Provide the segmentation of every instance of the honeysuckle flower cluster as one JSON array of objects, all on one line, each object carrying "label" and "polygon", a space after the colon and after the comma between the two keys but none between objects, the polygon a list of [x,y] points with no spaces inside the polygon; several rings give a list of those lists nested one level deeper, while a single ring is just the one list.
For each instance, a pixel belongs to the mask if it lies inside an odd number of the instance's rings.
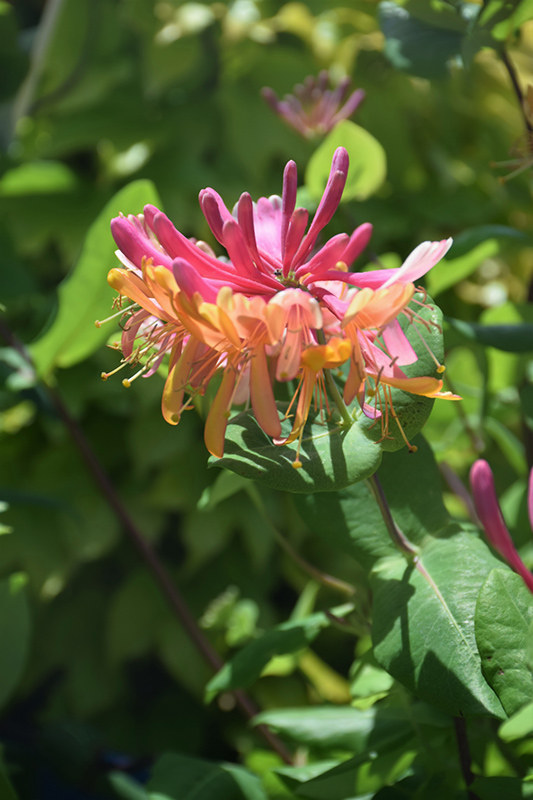
[{"label": "honeysuckle flower cluster", "polygon": [[273,89],[266,87],[262,89],[261,94],[276,114],[305,138],[311,139],[329,132],[341,122],[351,116],[365,98],[365,90],[357,89],[348,96],[351,80],[348,76],[344,77],[334,89],[329,89],[330,78],[328,71],[324,70],[317,77],[307,76],[302,84],[295,85],[293,94],[287,94],[281,101]]},{"label": "honeysuckle flower cluster", "polygon": [[[442,391],[442,381],[433,377],[408,378],[401,368],[418,360],[397,319],[401,314],[428,326],[410,305],[415,293],[414,281],[427,272],[447,252],[452,240],[423,243],[415,249],[400,268],[352,273],[348,269],[366,247],[373,228],[365,222],[350,234],[337,234],[320,247],[317,239],[339,205],[348,173],[348,154],[343,147],[335,152],[326,189],[310,225],[308,210],[296,207],[297,169],[293,160],[285,166],[282,197],[260,198],[255,204],[248,193],[243,193],[231,214],[215,190],[208,188],[200,192],[200,205],[214,236],[228,254],[220,259],[206,243],[185,238],[162,212],[150,204],[141,215],[115,218],[111,225],[122,267],[110,270],[108,281],[119,293],[116,316],[123,316],[122,365],[139,366],[136,373],[122,382],[127,386],[140,375],[151,376],[168,355],[168,373],[162,399],[162,412],[168,423],[176,425],[197,394],[203,394],[215,375],[221,379],[205,425],[205,442],[212,455],[223,456],[226,426],[234,405],[250,405],[262,430],[280,446],[300,439],[313,401],[326,418],[330,413],[325,371],[348,365],[342,400],[349,406],[356,398],[364,413],[380,423],[385,437],[393,412],[391,388],[429,397],[451,397]],[[295,381],[292,400],[286,415],[292,419],[292,430],[284,437],[273,386]],[[126,308],[122,305],[124,297],[133,302]],[[297,455],[295,466],[302,466]]]},{"label": "honeysuckle flower cluster", "polygon": [[[533,575],[526,567],[516,549],[505,523],[497,497],[494,482],[494,478],[489,464],[484,459],[478,459],[471,468],[470,479],[475,506],[483,528],[490,543],[516,573],[520,575],[529,590],[533,593]],[[530,522],[533,530],[533,470],[531,470],[529,478],[528,493],[528,509]]]}]

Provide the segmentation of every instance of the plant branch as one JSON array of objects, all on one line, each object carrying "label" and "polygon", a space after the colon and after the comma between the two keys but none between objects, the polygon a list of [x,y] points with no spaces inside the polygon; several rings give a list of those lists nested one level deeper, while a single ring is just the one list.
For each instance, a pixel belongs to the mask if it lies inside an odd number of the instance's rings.
[{"label": "plant branch", "polygon": [[367,479],[367,483],[376,501],[389,534],[396,547],[411,559],[417,555],[418,551],[416,547],[410,542],[397,525],[394,520],[381,483],[375,472],[371,477]]},{"label": "plant branch", "polygon": [[[57,391],[45,383],[44,387],[56,411],[69,433],[95,483],[121,523],[125,532],[147,567],[174,615],[181,624],[204,659],[215,672],[222,668],[224,662],[199,627],[186,602],[150,543],[146,541],[127,510],[81,428],[73,417]],[[257,725],[256,729],[285,763],[292,764],[292,755],[281,740],[264,725]],[[236,703],[247,719],[251,719],[259,712],[252,700],[243,691],[233,691]],[[0,318],[0,335],[31,364],[31,360],[23,345],[16,338]]]},{"label": "plant branch", "polygon": [[479,800],[478,796],[469,788],[475,779],[471,769],[471,758],[469,745],[467,736],[466,723],[464,717],[454,717],[454,727],[458,750],[461,772],[467,788],[470,800]]},{"label": "plant branch", "polygon": [[323,572],[309,562],[298,553],[281,533],[272,520],[256,487],[252,486],[248,491],[249,495],[271,532],[274,538],[290,558],[306,573],[314,580],[326,587],[340,593],[349,598],[353,598],[356,593],[356,588],[352,585],[340,579]]},{"label": "plant branch", "polygon": [[533,126],[529,119],[525,109],[524,98],[520,85],[516,71],[504,47],[502,47],[500,51],[500,56],[505,67],[508,73],[515,93],[518,101],[527,134],[533,134]]}]

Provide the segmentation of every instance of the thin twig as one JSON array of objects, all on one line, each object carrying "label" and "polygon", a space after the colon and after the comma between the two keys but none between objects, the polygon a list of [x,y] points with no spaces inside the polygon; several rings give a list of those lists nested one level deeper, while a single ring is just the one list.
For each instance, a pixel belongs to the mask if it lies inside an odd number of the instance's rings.
[{"label": "thin twig", "polygon": [[[69,433],[93,479],[121,523],[125,532],[145,563],[175,616],[182,625],[196,647],[210,667],[216,672],[224,666],[224,662],[200,629],[185,600],[175,585],[165,567],[152,547],[145,539],[132,519],[78,423],[73,417],[57,391],[45,383],[44,386],[56,411]],[[264,725],[257,725],[256,729],[285,763],[292,764],[292,755],[281,740]],[[259,712],[252,700],[243,691],[233,691],[236,703],[246,718],[251,719]],[[29,354],[8,328],[4,321],[0,319],[0,335],[31,364]]]},{"label": "thin twig", "polygon": [[417,548],[410,542],[400,529],[394,520],[381,483],[375,472],[371,477],[367,479],[367,483],[376,501],[389,534],[394,544],[406,555],[412,559],[418,552]]},{"label": "thin twig", "polygon": [[526,129],[526,134],[533,134],[533,126],[530,121],[526,112],[524,101],[524,97],[522,92],[516,71],[506,52],[505,48],[502,47],[500,51],[500,56],[505,67],[508,73],[515,93],[517,97],[524,124]]},{"label": "thin twig", "polygon": [[249,495],[275,539],[291,559],[306,573],[314,580],[326,587],[340,593],[349,598],[353,598],[356,593],[356,588],[352,585],[340,579],[323,572],[309,562],[298,553],[287,540],[278,529],[271,518],[260,495],[255,486],[251,486],[248,490]]},{"label": "thin twig", "polygon": [[471,769],[471,758],[469,745],[467,736],[466,723],[464,717],[454,717],[454,727],[458,750],[461,772],[467,788],[470,800],[479,800],[478,796],[469,788],[473,782],[475,777]]},{"label": "thin twig", "polygon": [[439,463],[439,470],[451,490],[462,502],[465,507],[472,522],[479,527],[482,527],[474,504],[470,494],[460,478],[447,462],[445,461]]}]

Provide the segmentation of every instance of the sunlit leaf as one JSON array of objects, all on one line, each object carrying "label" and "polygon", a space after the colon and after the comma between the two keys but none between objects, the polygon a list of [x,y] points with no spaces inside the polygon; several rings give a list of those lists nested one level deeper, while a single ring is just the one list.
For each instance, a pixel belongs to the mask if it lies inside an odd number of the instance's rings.
[{"label": "sunlit leaf", "polygon": [[508,570],[496,569],[489,574],[480,592],[476,607],[475,620],[475,631],[485,677],[498,696],[506,712],[512,714],[518,711],[533,696],[533,676],[526,663],[525,651],[529,628],[533,618],[533,597],[520,576]]},{"label": "sunlit leaf", "polygon": [[143,180],[134,182],[121,189],[104,208],[89,230],[79,259],[72,272],[61,284],[58,291],[58,310],[55,318],[48,329],[31,346],[30,351],[38,373],[42,376],[48,376],[56,366],[69,367],[87,357],[106,342],[113,329],[105,326],[95,327],[95,320],[104,319],[112,313],[112,302],[117,293],[107,284],[106,275],[115,264],[114,252],[116,248],[109,227],[110,219],[120,214],[141,213],[144,204],[161,204],[152,182]]},{"label": "sunlit leaf", "polygon": [[461,533],[453,525],[449,531],[443,531],[440,539],[429,540],[423,547],[415,562],[409,565],[401,555],[379,561],[371,577],[374,594],[373,640],[375,657],[379,663],[420,698],[453,715],[487,714],[502,717],[503,710],[497,697],[484,679],[472,623],[478,594],[490,570],[500,564],[490,553],[486,545],[471,533]]},{"label": "sunlit leaf", "polygon": [[[249,686],[259,678],[263,669],[273,657],[304,649],[317,637],[320,631],[330,625],[331,621],[326,613],[320,612],[307,617],[288,621],[270,629],[257,639],[250,642],[236,653],[209,682],[206,688],[206,698],[208,702],[220,692]],[[354,606],[349,604],[331,610],[335,616],[342,616],[350,613]]]},{"label": "sunlit leaf", "polygon": [[312,197],[319,199],[324,191],[330,171],[333,154],[338,147],[345,147],[350,157],[350,166],[342,200],[363,200],[375,193],[384,182],[386,175],[386,155],[381,145],[368,131],[348,120],[336,127],[316,149],[309,162],[305,176],[305,185]]}]

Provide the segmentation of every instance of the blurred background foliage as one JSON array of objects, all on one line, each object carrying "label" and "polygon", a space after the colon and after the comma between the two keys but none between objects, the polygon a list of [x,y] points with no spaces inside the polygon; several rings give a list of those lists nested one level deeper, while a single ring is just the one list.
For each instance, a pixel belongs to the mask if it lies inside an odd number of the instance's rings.
[{"label": "blurred background foliage", "polygon": [[[532,461],[533,396],[532,341],[533,214],[530,170],[504,183],[508,169],[492,162],[531,157],[523,115],[505,63],[511,64],[524,91],[533,81],[533,14],[531,3],[465,3],[436,0],[323,2],[131,0],[0,0],[0,296],[6,328],[31,350],[42,384],[9,336],[0,352],[0,499],[3,503],[0,532],[0,631],[11,657],[0,659],[1,738],[11,780],[21,799],[34,797],[143,796],[133,780],[165,749],[181,753],[158,762],[151,790],[170,792],[166,772],[209,769],[183,756],[209,759],[218,797],[293,797],[314,763],[360,754],[380,742],[374,703],[388,695],[393,709],[409,706],[408,694],[369,657],[367,581],[361,568],[308,531],[290,496],[233,483],[212,489],[217,470],[208,471],[200,407],[172,429],[161,419],[159,376],[124,389],[118,377],[102,383],[100,374],[117,366],[117,354],[103,345],[114,329],[92,327],[113,300],[104,278],[115,263],[107,221],[119,212],[140,213],[144,202],[158,202],[185,235],[212,241],[196,199],[200,188],[213,185],[231,207],[245,189],[255,198],[280,193],[283,165],[293,157],[302,177],[318,142],[303,139],[278,119],[259,94],[265,85],[284,95],[307,76],[328,68],[333,84],[348,74],[367,93],[355,120],[380,143],[386,153],[386,177],[367,199],[345,203],[329,227],[333,234],[369,220],[375,228],[367,259],[395,267],[420,241],[455,236],[456,244],[425,284],[445,312],[448,386],[465,397],[462,404],[438,404],[424,432],[443,471],[445,500],[452,517],[469,518],[461,481],[480,452],[492,463],[508,520],[527,564],[533,568],[533,545],[525,508],[526,477]],[[337,720],[320,741],[323,724],[302,715],[297,731],[283,714],[275,726],[296,744],[301,778],[271,772],[281,761],[241,717],[229,692],[205,706],[203,689],[213,673],[170,611],[85,465],[46,385],[58,394],[87,438],[143,535],[154,544],[206,634],[224,659],[273,625],[340,604],[339,592],[319,585],[278,541],[280,530],[291,547],[325,572],[356,586],[360,618],[347,633],[324,623],[274,658],[249,690],[261,710],[329,704],[342,713],[350,699],[366,713],[366,728],[343,741]],[[374,771],[358,766],[357,796],[373,797],[383,785],[405,778],[415,757],[414,732],[429,729],[442,758],[429,769],[447,769],[451,786],[459,780],[450,721],[428,707],[412,706],[407,723],[382,719],[388,743]],[[519,753],[501,749],[487,721],[473,731],[472,752],[478,771],[505,780],[519,756],[531,761],[531,738]],[[263,781],[251,784],[215,762],[240,760]],[[319,787],[304,796],[343,800],[342,788]],[[507,343],[492,325],[525,323]],[[75,264],[85,278],[69,286],[68,277]]]}]

